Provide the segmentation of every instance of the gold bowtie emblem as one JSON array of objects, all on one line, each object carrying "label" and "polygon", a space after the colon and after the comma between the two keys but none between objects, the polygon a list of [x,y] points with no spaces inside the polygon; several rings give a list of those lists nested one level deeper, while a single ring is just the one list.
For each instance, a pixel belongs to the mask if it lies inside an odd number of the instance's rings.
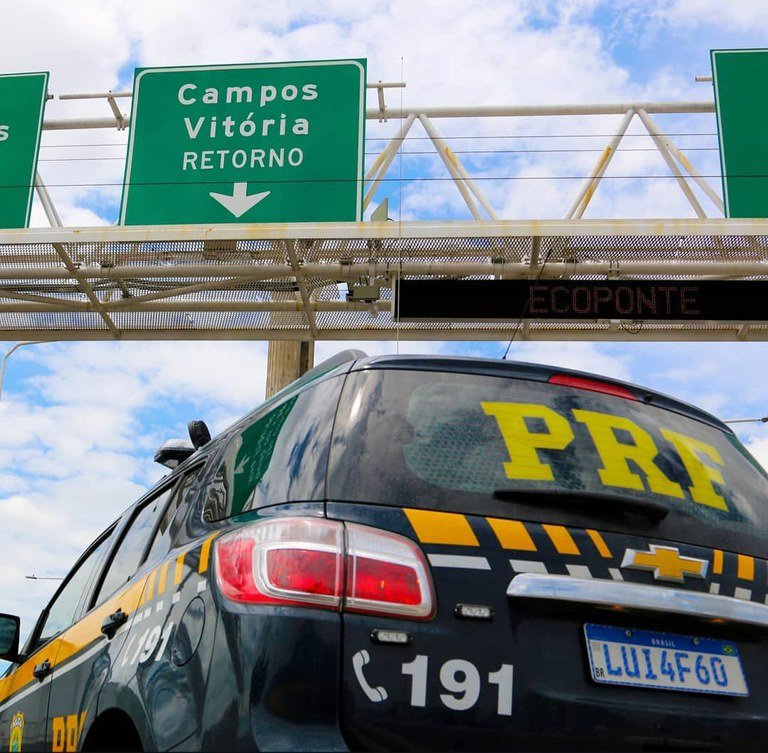
[{"label": "gold bowtie emblem", "polygon": [[650,551],[641,551],[628,548],[625,552],[621,567],[641,570],[652,571],[655,579],[683,583],[686,575],[699,578],[705,578],[708,567],[708,561],[699,559],[681,556],[677,548],[664,546],[650,545]]}]

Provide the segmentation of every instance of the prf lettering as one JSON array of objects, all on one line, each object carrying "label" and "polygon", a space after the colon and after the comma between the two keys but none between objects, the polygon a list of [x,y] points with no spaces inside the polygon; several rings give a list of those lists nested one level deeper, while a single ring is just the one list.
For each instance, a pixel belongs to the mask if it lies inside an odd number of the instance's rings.
[{"label": "prf lettering", "polygon": [[79,716],[75,714],[66,716],[54,717],[52,723],[52,751],[56,752],[71,751],[78,751],[78,743],[82,732],[87,712],[83,711]]},{"label": "prf lettering", "polygon": [[[725,499],[717,492],[713,484],[725,485],[721,469],[725,464],[716,448],[697,439],[666,429],[661,429],[661,435],[672,446],[686,470],[691,483],[685,489],[678,483],[668,478],[655,463],[659,451],[652,435],[628,418],[595,411],[573,409],[572,420],[585,427],[598,453],[602,466],[596,470],[604,486],[641,491],[648,490],[654,493],[682,499],[687,491],[695,502],[724,511],[728,509]],[[520,480],[554,481],[553,467],[541,459],[538,450],[563,450],[574,441],[574,431],[568,419],[547,406],[529,403],[483,402],[481,406],[485,414],[494,418],[503,437],[509,457],[504,467],[507,478]],[[543,431],[530,431],[525,419],[539,419],[543,424]],[[624,438],[629,437],[631,442],[619,440],[617,433],[620,429]]]}]

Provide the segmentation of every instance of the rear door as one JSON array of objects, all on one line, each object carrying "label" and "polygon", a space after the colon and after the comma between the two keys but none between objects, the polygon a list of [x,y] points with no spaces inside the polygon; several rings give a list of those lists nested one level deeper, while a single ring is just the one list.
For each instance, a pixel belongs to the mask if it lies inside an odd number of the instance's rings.
[{"label": "rear door", "polygon": [[[105,567],[101,569],[91,584],[79,620],[60,637],[62,647],[53,677],[49,714],[49,737],[54,751],[71,751],[79,749],[81,740],[95,720],[101,688],[114,672],[114,667],[125,644],[131,623],[141,602],[147,574],[136,576],[136,572],[142,561],[149,541],[171,497],[172,487],[167,487],[151,495],[131,512],[127,522],[117,533],[118,540],[113,546]],[[104,629],[108,620],[116,620],[113,630]]]},{"label": "rear door", "polygon": [[[437,618],[427,623],[345,614],[343,725],[351,746],[496,749],[629,748],[752,749],[768,735],[768,675],[761,670],[768,658],[765,560],[768,487],[764,473],[732,434],[700,411],[633,388],[569,375],[503,378],[467,373],[373,369],[351,374],[342,397],[329,472],[329,516],[389,529],[418,541],[429,559],[436,590]],[[382,630],[404,632],[397,642],[381,641]]]},{"label": "rear door", "polygon": [[159,522],[145,539],[145,556],[138,572],[146,584],[120,659],[114,662],[110,676],[99,700],[99,713],[114,706],[125,709],[140,708],[140,717],[145,720],[154,745],[162,750],[178,745],[198,730],[216,620],[207,586],[208,564],[212,537],[181,546],[174,546],[180,524],[197,489],[196,484],[202,465],[185,471],[178,481],[167,505],[161,511]]}]

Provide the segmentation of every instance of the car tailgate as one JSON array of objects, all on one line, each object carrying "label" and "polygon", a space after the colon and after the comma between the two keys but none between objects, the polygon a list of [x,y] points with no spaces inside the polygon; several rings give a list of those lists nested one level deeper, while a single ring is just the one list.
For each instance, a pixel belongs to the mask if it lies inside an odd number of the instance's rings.
[{"label": "car tailgate", "polygon": [[[431,565],[437,601],[436,617],[426,623],[372,615],[344,614],[342,728],[352,748],[437,749],[627,749],[754,750],[768,742],[768,675],[762,668],[768,659],[766,588],[768,572],[764,559],[640,535],[503,518],[363,504],[329,503],[329,517],[388,529],[419,542]],[[723,686],[721,666],[732,674],[743,668],[744,689],[733,676]],[[596,655],[607,650],[613,676],[605,678],[605,656],[590,656],[590,645]],[[654,686],[653,678],[642,687],[637,682],[654,676],[675,689]],[[692,689],[690,677],[709,678]],[[639,602],[636,593],[659,596]],[[627,638],[623,652],[615,636]],[[585,630],[594,638],[588,646]],[[607,599],[593,596],[608,591]]]}]

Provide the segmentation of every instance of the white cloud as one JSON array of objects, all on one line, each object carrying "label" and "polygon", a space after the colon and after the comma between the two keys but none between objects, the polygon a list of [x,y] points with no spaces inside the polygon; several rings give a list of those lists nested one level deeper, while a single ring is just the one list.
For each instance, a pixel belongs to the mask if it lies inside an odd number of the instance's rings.
[{"label": "white cloud", "polygon": [[715,0],[675,0],[671,2],[660,2],[653,3],[655,17],[671,25],[678,24],[687,27],[697,27],[710,26],[745,32],[762,31],[763,35],[768,29],[768,21],[765,15],[765,4],[760,0],[734,0],[723,4]]},{"label": "white cloud", "polygon": [[758,461],[764,468],[768,469],[768,437],[745,442],[746,446],[749,451]]},{"label": "white cloud", "polygon": [[632,376],[630,371],[629,360],[626,356],[609,355],[604,346],[585,342],[513,342],[507,359],[552,365],[595,373],[622,380],[631,380]]}]

